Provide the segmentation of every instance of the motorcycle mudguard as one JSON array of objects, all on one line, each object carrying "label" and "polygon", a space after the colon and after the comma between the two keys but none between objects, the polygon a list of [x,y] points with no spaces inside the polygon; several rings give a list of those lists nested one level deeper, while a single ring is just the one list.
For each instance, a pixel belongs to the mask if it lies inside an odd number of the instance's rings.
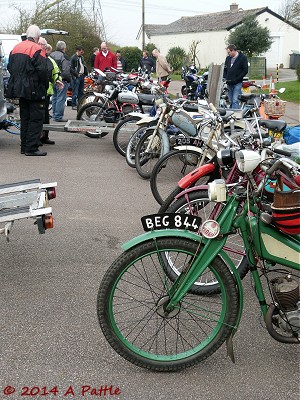
[{"label": "motorcycle mudguard", "polygon": [[163,129],[159,128],[158,131],[161,137],[163,146],[162,148],[162,152],[161,156],[162,156],[170,151],[170,143],[168,135]]},{"label": "motorcycle mudguard", "polygon": [[142,116],[140,120],[136,122],[136,125],[140,125],[147,124],[157,119],[156,118],[156,117],[145,116],[145,114],[137,113],[130,113],[130,115],[139,114],[143,115]]},{"label": "motorcycle mudguard", "polygon": [[182,145],[178,146],[174,146],[174,149],[179,150],[186,150],[184,151],[190,150],[198,152],[199,154],[203,154],[203,149],[200,148],[195,146],[189,145]]},{"label": "motorcycle mudguard", "polygon": [[[155,230],[145,233],[133,238],[126,243],[122,244],[121,248],[126,251],[134,247],[138,244],[151,240],[162,237],[180,237],[189,239],[193,240],[197,242],[205,242],[204,238],[193,232],[189,231],[172,229],[166,229],[164,230]],[[236,284],[236,288],[239,299],[239,310],[235,324],[233,334],[235,333],[239,324],[242,315],[243,305],[243,289],[241,279],[236,269],[234,264],[231,260],[229,256],[221,249],[218,254],[224,261],[230,270],[234,277]]]},{"label": "motorcycle mudguard", "polygon": [[181,189],[185,189],[189,187],[191,184],[195,182],[202,177],[207,175],[211,173],[215,170],[216,167],[214,163],[208,163],[197,168],[192,171],[179,180],[178,185]]},{"label": "motorcycle mudguard", "polygon": [[140,243],[156,238],[167,236],[171,236],[182,237],[197,241],[199,242],[200,240],[200,236],[190,231],[179,230],[173,229],[168,229],[164,230],[155,230],[148,232],[142,234],[138,236],[133,238],[127,242],[122,244],[122,249],[126,251],[127,250],[131,248]]},{"label": "motorcycle mudguard", "polygon": [[145,118],[145,114],[140,112],[130,112],[126,114],[126,117],[130,116],[139,117],[141,119]]}]

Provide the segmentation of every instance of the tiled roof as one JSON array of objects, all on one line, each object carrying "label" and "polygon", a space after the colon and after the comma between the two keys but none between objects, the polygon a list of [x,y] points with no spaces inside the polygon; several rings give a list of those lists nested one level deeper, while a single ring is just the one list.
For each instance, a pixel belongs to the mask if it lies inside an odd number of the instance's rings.
[{"label": "tiled roof", "polygon": [[151,36],[155,35],[166,34],[183,33],[196,32],[213,31],[226,30],[240,23],[246,16],[253,15],[257,15],[267,10],[269,11],[268,7],[255,8],[257,9],[245,10],[240,9],[237,11],[226,11],[201,15],[197,15],[190,17],[182,17],[178,20],[167,25],[154,25],[146,24],[145,29],[146,33]]}]

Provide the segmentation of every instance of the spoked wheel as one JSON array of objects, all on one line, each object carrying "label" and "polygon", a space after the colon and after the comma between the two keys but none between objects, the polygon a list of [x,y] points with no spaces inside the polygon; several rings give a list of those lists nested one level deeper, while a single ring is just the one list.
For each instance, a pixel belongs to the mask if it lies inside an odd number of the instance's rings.
[{"label": "spoked wheel", "polygon": [[158,131],[154,134],[154,129],[148,129],[139,141],[136,148],[135,159],[135,163],[136,169],[139,175],[144,179],[150,179],[151,174],[155,165],[160,157],[162,156],[164,151],[162,138]]},{"label": "spoked wheel", "polygon": [[178,263],[178,268],[187,267],[197,250],[199,244],[187,239],[166,237],[142,243],[127,251],[118,258],[111,266],[103,278],[99,291],[97,306],[99,323],[105,337],[114,350],[127,360],[138,366],[157,371],[177,371],[195,364],[207,358],[218,349],[230,334],[235,323],[238,310],[238,299],[234,280],[224,261],[218,257],[214,259],[208,268],[214,276],[220,287],[220,294],[200,296],[188,292],[170,313],[166,312],[165,307],[168,302],[172,282],[166,274],[164,262],[161,256],[166,254]]},{"label": "spoked wheel", "polygon": [[77,120],[96,121],[102,121],[104,118],[104,112],[106,109],[103,105],[97,102],[94,102],[86,104],[80,108],[77,114]]},{"label": "spoked wheel", "polygon": [[[203,190],[192,192],[180,198],[169,207],[165,212],[188,214],[199,216],[203,221],[216,218],[221,211],[222,207],[221,203],[210,202],[209,200],[207,191]],[[227,253],[231,260],[235,265],[242,280],[249,270],[248,261],[244,251],[244,245],[242,239],[237,232],[236,234],[229,235],[223,250]],[[191,291],[196,294],[217,293],[220,289],[214,275],[210,275],[209,272],[200,276],[191,289]],[[167,264],[167,272],[170,278],[174,281],[183,270],[170,260]]]},{"label": "spoked wheel", "polygon": [[135,169],[135,156],[137,145],[142,136],[144,135],[147,130],[148,124],[142,126],[135,131],[129,141],[126,150],[126,156],[125,154],[127,164],[131,167]]},{"label": "spoked wheel", "polygon": [[77,111],[84,105],[88,104],[95,101],[95,96],[94,92],[86,92],[88,93],[84,93],[82,97],[79,100],[77,106]]},{"label": "spoked wheel", "polygon": [[[150,179],[151,190],[154,197],[159,204],[163,203],[177,184],[179,180],[200,165],[202,154],[194,150],[172,150],[159,159],[153,169]],[[196,184],[205,184],[209,180],[209,176],[205,176]],[[206,158],[205,162],[209,160]]]},{"label": "spoked wheel", "polygon": [[135,124],[137,123],[136,122],[140,121],[141,118],[137,116],[128,116],[124,118],[117,124],[117,125],[114,131],[113,136],[113,142],[116,149],[121,155],[125,157],[126,153],[126,149],[128,145],[130,139],[139,126]]}]

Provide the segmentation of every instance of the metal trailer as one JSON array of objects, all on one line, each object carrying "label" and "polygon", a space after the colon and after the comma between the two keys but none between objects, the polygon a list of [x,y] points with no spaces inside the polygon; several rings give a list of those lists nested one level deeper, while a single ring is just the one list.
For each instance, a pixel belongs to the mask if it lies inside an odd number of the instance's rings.
[{"label": "metal trailer", "polygon": [[4,184],[0,185],[0,232],[6,236],[7,240],[9,240],[9,234],[15,221],[28,218],[32,218],[37,226],[40,234],[45,233],[45,230],[53,227],[52,209],[49,205],[49,200],[50,200],[56,197],[56,189],[57,183],[55,182],[42,184],[39,179],[33,179],[33,180]]},{"label": "metal trailer", "polygon": [[59,124],[43,124],[43,130],[57,131],[70,132],[74,132],[83,133],[88,136],[96,138],[103,137],[110,133],[113,133],[117,123],[107,123],[103,121],[96,121],[74,120],[68,120],[65,125]]}]

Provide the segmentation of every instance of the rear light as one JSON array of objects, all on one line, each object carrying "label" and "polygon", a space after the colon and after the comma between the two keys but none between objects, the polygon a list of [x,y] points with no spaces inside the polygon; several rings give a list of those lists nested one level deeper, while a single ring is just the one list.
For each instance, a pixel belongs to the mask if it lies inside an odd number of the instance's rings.
[{"label": "rear light", "polygon": [[56,188],[54,187],[50,187],[52,188],[47,188],[47,193],[49,201],[50,200],[56,198]]},{"label": "rear light", "polygon": [[300,175],[297,175],[294,179],[297,185],[300,187]]},{"label": "rear light", "polygon": [[44,226],[46,230],[49,229],[53,228],[54,226],[53,218],[52,214],[46,214],[44,217]]}]

